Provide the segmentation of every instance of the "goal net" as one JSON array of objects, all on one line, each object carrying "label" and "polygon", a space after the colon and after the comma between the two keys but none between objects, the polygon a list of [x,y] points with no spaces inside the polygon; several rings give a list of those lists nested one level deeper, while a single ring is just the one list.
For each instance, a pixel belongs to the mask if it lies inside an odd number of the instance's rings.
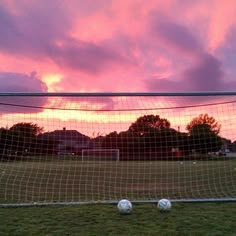
[{"label": "goal net", "polygon": [[106,202],[116,202],[122,198],[127,198],[135,202],[149,202],[156,201],[161,198],[167,198],[173,201],[236,201],[236,93],[220,93],[151,93],[64,93],[0,93],[0,205],[66,204]]},{"label": "goal net", "polygon": [[119,149],[97,149],[93,148],[95,149],[83,149],[82,152],[82,161],[109,161],[107,160],[114,161],[119,161]]}]

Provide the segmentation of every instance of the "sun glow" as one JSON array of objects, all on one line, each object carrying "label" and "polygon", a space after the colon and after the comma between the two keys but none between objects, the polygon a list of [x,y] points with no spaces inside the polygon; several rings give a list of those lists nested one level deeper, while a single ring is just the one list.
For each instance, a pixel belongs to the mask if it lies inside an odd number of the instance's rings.
[{"label": "sun glow", "polygon": [[59,90],[60,90],[60,88],[58,84],[62,80],[63,76],[62,74],[46,74],[42,76],[42,81],[46,84],[48,88],[48,92],[55,92]]}]

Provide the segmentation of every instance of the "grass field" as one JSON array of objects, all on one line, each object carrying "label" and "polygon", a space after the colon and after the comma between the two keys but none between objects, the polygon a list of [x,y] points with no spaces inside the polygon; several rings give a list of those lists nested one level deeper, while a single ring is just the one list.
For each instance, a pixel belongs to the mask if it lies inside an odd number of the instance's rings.
[{"label": "grass field", "polygon": [[[131,161],[116,162],[112,161],[86,161],[82,162],[77,160],[44,158],[44,160],[0,162],[0,203],[67,202],[108,200],[118,200],[122,198],[127,198],[131,200],[149,200],[158,199],[163,197],[172,199],[187,198],[236,198],[236,160],[232,159],[225,160],[197,161],[149,161],[145,162]],[[134,204],[134,209],[131,215],[126,216],[118,214],[116,206],[109,204],[65,206],[41,206],[0,208],[0,235],[236,235],[236,203],[174,203],[170,213],[160,213],[154,204]]]},{"label": "grass field", "polygon": [[135,205],[132,214],[128,215],[121,215],[118,213],[115,205],[91,205],[69,206],[55,206],[7,208],[0,208],[0,235],[7,236],[44,236],[73,235],[78,236],[94,235],[98,236],[115,235],[123,236],[132,235],[136,236],[143,235],[177,235],[181,236],[190,235],[232,236],[236,235],[236,229],[235,225],[236,219],[236,203],[177,203],[173,204],[171,212],[167,213],[160,213],[157,209],[155,204],[143,204]]},{"label": "grass field", "polygon": [[65,159],[57,160],[48,159],[48,161],[22,161],[0,162],[0,203],[15,202],[37,202],[86,201],[109,200],[118,200],[121,198],[128,198],[132,200],[142,200],[164,198],[176,199],[183,198],[209,198],[236,197],[236,160],[202,161],[149,161],[145,162],[131,161],[122,161],[118,162],[114,161],[99,161],[101,162],[68,160]]}]

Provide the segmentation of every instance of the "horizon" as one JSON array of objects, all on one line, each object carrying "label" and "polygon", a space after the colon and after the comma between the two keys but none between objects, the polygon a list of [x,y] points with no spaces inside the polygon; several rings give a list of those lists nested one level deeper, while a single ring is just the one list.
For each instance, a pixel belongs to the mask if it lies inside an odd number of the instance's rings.
[{"label": "horizon", "polygon": [[0,127],[10,127],[15,124],[22,122],[34,123],[44,128],[44,132],[50,132],[56,130],[61,130],[64,126],[68,130],[76,130],[89,137],[93,138],[99,135],[106,135],[115,131],[119,133],[128,130],[129,126],[133,123],[140,117],[146,115],[158,115],[162,118],[166,118],[170,123],[172,128],[186,134],[186,125],[201,114],[207,114],[215,119],[221,126],[221,131],[219,135],[224,138],[229,139],[233,142],[236,138],[233,129],[236,125],[233,121],[234,117],[233,111],[235,110],[236,100],[234,100],[235,96],[225,96],[221,96],[178,97],[174,96],[142,97],[137,96],[125,97],[126,96],[110,97],[59,97],[53,98],[45,96],[39,98],[24,96],[20,97],[8,96],[3,98],[0,105],[2,113]]}]

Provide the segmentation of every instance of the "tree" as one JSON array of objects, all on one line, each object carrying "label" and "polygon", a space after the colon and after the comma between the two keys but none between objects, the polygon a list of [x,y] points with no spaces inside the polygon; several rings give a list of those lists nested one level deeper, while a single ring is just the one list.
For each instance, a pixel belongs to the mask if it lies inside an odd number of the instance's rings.
[{"label": "tree", "polygon": [[186,131],[187,129],[190,135],[192,135],[202,133],[207,133],[212,132],[218,135],[220,131],[221,125],[216,121],[214,117],[212,117],[207,114],[200,114],[199,116],[194,118],[186,127]]},{"label": "tree", "polygon": [[206,153],[219,150],[221,148],[222,142],[222,138],[218,135],[220,131],[221,125],[220,126],[213,116],[212,118],[207,114],[202,114],[192,120],[187,126],[186,129],[188,130],[190,137],[189,136],[191,148],[200,153]]},{"label": "tree", "polygon": [[141,117],[140,117],[133,123],[131,125],[128,130],[130,132],[134,132],[139,135],[141,136],[145,134],[145,133],[149,133],[154,131],[166,128],[170,128],[170,123],[168,120],[164,118],[160,118],[160,116],[158,115],[145,115]]},{"label": "tree", "polygon": [[5,128],[0,128],[0,159],[6,155],[7,153],[7,148],[10,147],[11,143],[10,144],[11,139],[9,137],[9,131]]},{"label": "tree", "polygon": [[11,151],[12,152],[16,153],[18,155],[25,155],[32,152],[36,149],[37,143],[37,137],[43,130],[43,128],[38,126],[37,124],[31,123],[22,122],[20,123],[15,124],[9,129],[10,135],[14,138],[10,139],[12,140]]},{"label": "tree", "polygon": [[26,137],[34,137],[43,132],[43,128],[38,126],[37,124],[31,123],[27,123],[21,122],[23,123],[18,123],[13,125],[9,130],[19,134]]}]

